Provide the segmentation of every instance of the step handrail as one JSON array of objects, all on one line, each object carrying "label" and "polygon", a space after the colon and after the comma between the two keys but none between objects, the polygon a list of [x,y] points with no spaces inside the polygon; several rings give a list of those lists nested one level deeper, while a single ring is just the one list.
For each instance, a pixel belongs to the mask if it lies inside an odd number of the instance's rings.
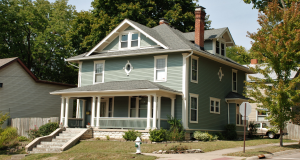
[{"label": "step handrail", "polygon": [[39,144],[40,144],[41,141],[50,141],[55,137],[59,135],[59,133],[61,133],[67,129],[63,128],[58,128],[49,135],[41,137],[39,137],[35,139],[27,145],[26,144],[25,150],[26,152],[30,151]]}]

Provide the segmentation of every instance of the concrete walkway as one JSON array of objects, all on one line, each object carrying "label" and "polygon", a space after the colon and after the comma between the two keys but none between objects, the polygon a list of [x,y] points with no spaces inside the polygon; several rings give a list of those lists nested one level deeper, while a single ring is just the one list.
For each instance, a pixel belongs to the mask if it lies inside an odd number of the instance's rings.
[{"label": "concrete walkway", "polygon": [[[148,155],[155,156],[159,158],[158,160],[241,160],[247,158],[245,157],[239,157],[227,156],[223,156],[223,154],[226,154],[236,152],[243,151],[243,147],[239,147],[237,148],[232,148],[219,150],[205,153],[200,153],[182,154],[157,154],[147,153],[143,153],[144,155]],[[273,144],[269,144],[254,146],[246,147],[246,150],[258,148],[260,148],[272,146],[279,146],[279,143],[275,143]],[[299,143],[297,142],[293,142],[295,143],[284,143],[284,145],[297,144]]]}]

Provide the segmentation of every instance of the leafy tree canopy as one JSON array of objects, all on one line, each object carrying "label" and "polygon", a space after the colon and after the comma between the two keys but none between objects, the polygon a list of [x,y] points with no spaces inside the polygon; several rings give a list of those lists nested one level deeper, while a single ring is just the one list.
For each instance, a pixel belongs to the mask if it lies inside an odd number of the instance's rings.
[{"label": "leafy tree canopy", "polygon": [[74,17],[74,7],[67,4],[67,0],[61,0],[51,3],[46,0],[38,0],[34,1],[28,0],[1,0],[0,3],[0,58],[19,57],[24,63],[39,79],[73,84],[77,83],[77,76],[75,70],[64,62],[64,59],[73,55],[65,48],[68,47],[68,42],[65,33],[70,29],[71,23]]},{"label": "leafy tree canopy", "polygon": [[[267,7],[269,2],[272,2],[272,0],[244,0],[245,3],[249,4],[253,4],[253,8],[258,9],[260,11],[264,11],[266,7]],[[284,5],[286,7],[287,7],[291,6],[292,2],[296,2],[300,0],[277,0],[278,7],[279,5],[282,9]]]},{"label": "leafy tree canopy", "polygon": [[[246,83],[246,85],[252,89],[246,91],[249,97],[253,97],[254,101],[260,104],[259,106],[267,109],[268,113],[267,117],[273,125],[280,129],[281,135],[285,125],[285,122],[293,119],[294,113],[291,108],[298,105],[299,100],[300,90],[295,89],[296,85],[300,82],[300,76],[290,78],[292,71],[298,71],[300,59],[300,3],[291,3],[290,7],[285,9],[278,7],[279,3],[275,0],[269,4],[268,7],[264,10],[264,14],[260,14],[258,21],[261,27],[257,33],[249,33],[249,37],[254,40],[252,48],[255,57],[265,63],[258,67],[252,68],[255,72],[263,74],[265,78],[261,79],[252,77],[249,78],[257,83]],[[274,79],[268,75],[272,72],[275,73],[277,78]],[[282,147],[282,135],[280,141]]]},{"label": "leafy tree canopy", "polygon": [[253,58],[253,54],[245,48],[242,46],[241,46],[235,45],[237,46],[227,47],[226,50],[226,56],[231,59],[243,65],[245,64],[249,64],[252,58]]}]

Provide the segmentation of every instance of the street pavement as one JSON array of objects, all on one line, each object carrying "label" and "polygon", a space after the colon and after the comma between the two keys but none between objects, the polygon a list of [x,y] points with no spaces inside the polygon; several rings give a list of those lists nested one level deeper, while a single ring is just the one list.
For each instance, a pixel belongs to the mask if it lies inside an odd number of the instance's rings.
[{"label": "street pavement", "polygon": [[300,152],[296,153],[287,155],[284,155],[276,156],[269,159],[280,160],[300,160]]},{"label": "street pavement", "polygon": [[[239,157],[227,156],[223,156],[223,154],[226,154],[236,152],[243,151],[243,147],[239,147],[235,148],[232,148],[220,150],[204,153],[199,153],[181,154],[158,154],[146,153],[142,153],[145,155],[149,155],[158,157],[158,160],[239,160],[246,159],[246,157]],[[251,149],[260,148],[279,145],[279,143],[274,143],[276,144],[269,144],[254,146],[246,147],[246,150]],[[299,143],[297,142],[293,143],[284,143],[284,145],[297,144]]]}]

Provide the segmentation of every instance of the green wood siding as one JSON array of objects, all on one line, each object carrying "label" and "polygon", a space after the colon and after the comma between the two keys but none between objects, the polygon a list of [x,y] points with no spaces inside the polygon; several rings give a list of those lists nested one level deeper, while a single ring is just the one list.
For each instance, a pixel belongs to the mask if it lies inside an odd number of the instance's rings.
[{"label": "green wood siding", "polygon": [[130,26],[126,28],[125,31],[130,30],[136,30],[132,27]]},{"label": "green wood siding", "polygon": [[94,62],[92,61],[83,61],[82,65],[81,78],[81,86],[83,86],[92,85],[93,83],[93,78]]},{"label": "green wood siding", "polygon": [[106,46],[103,50],[118,50],[119,48],[119,36],[117,36],[110,44]]},{"label": "green wood siding", "polygon": [[229,117],[230,123],[231,124],[236,124],[236,103],[229,103],[229,108],[230,112],[229,116],[230,118]]},{"label": "green wood siding", "polygon": [[166,119],[167,119],[168,116],[171,117],[171,100],[170,98],[162,97],[161,98],[161,118]]},{"label": "green wood siding", "polygon": [[205,40],[204,45],[204,49],[209,52],[212,53],[213,53],[213,41],[211,40]]},{"label": "green wood siding", "polygon": [[157,44],[145,36],[146,35],[140,34],[140,38],[141,42],[140,40],[140,46],[143,47],[152,46],[157,45]]},{"label": "green wood siding", "polygon": [[[142,56],[134,56],[117,58],[113,58],[105,59],[105,63],[104,82],[117,81],[143,80],[154,81],[154,56],[158,55],[144,55]],[[167,82],[159,82],[159,84],[163,85],[170,88],[181,91],[182,87],[182,53],[172,53],[168,54],[167,65]],[[83,61],[82,66],[82,82],[81,86],[92,85],[93,83],[93,79],[94,61]],[[123,69],[128,59],[134,69],[133,68],[128,77]],[[161,55],[166,55],[165,53]]]},{"label": "green wood siding", "polygon": [[[225,98],[228,93],[232,91],[232,70],[234,68],[224,65],[203,57],[199,57],[198,80],[198,84],[190,82],[190,73],[189,76],[189,93],[198,94],[199,96],[198,105],[198,123],[189,123],[189,128],[192,129],[223,130],[224,126],[228,123],[228,105],[225,101]],[[210,97],[216,98],[220,99],[220,114],[210,113]],[[245,73],[242,71],[238,71],[238,93],[242,94],[243,90],[243,82],[245,78]],[[224,75],[221,82],[217,74],[220,69],[222,66],[222,71]],[[190,112],[190,105],[189,103],[189,108],[188,112]],[[190,65],[189,67],[189,74],[190,72]],[[188,102],[190,103],[190,98]]]},{"label": "green wood siding", "polygon": [[115,97],[114,100],[114,117],[128,117],[128,102],[129,98],[127,97]]},{"label": "green wood siding", "polygon": [[175,109],[174,107],[175,113],[175,118],[178,119],[182,119],[182,96],[181,95],[177,95],[175,101]]}]

